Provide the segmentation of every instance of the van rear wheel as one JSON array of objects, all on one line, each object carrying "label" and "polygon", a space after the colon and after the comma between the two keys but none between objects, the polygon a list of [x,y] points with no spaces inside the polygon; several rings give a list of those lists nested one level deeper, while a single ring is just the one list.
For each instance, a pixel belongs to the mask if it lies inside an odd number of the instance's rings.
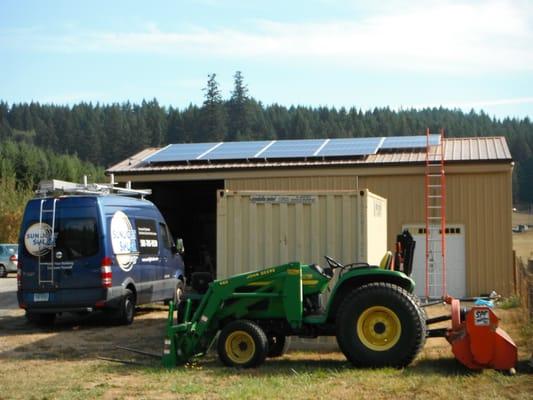
[{"label": "van rear wheel", "polygon": [[0,278],[8,277],[7,276],[7,270],[5,266],[1,264],[0,265]]},{"label": "van rear wheel", "polygon": [[129,325],[133,322],[135,313],[135,308],[136,302],[135,297],[133,293],[130,289],[126,289],[126,292],[117,311],[116,318],[118,324],[125,325]]}]

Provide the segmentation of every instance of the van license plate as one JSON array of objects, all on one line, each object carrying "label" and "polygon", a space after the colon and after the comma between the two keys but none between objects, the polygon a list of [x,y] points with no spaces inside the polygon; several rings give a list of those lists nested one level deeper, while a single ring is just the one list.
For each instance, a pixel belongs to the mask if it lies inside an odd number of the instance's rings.
[{"label": "van license plate", "polygon": [[37,302],[41,302],[48,301],[49,299],[49,293],[34,293],[34,301]]}]

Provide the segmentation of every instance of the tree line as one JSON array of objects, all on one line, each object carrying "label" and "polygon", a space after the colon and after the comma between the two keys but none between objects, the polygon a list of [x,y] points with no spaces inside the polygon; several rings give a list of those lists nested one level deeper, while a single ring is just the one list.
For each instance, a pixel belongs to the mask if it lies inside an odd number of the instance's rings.
[{"label": "tree line", "polygon": [[19,227],[24,207],[27,201],[33,197],[34,191],[39,181],[45,179],[59,179],[80,182],[84,174],[92,181],[102,182],[104,178],[104,169],[86,161],[82,161],[74,155],[58,154],[49,149],[44,149],[27,142],[9,138],[0,141],[0,243],[12,243],[17,241]]},{"label": "tree line", "polygon": [[[209,75],[204,92],[204,102],[200,105],[191,104],[181,109],[162,106],[154,99],[135,104],[129,102],[108,104],[80,103],[72,106],[41,104],[37,102],[14,104],[0,102],[0,143],[3,147],[26,144],[48,151],[69,155],[94,165],[107,167],[147,147],[159,147],[171,143],[206,142],[271,139],[334,138],[423,134],[428,127],[433,133],[444,127],[447,137],[470,136],[505,136],[516,164],[513,177],[515,202],[533,202],[533,125],[529,118],[492,118],[484,112],[466,112],[442,108],[392,110],[388,107],[364,111],[356,107],[349,108],[265,105],[250,95],[241,72],[235,72],[233,88],[228,98],[223,98],[215,73]],[[14,170],[28,181],[33,169],[15,163]]]}]

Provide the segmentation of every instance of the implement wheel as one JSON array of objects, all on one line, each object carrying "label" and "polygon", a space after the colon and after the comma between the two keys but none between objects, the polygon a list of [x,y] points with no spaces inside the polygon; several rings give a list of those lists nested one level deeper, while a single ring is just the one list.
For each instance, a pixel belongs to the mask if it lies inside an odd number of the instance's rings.
[{"label": "implement wheel", "polygon": [[220,360],[227,366],[246,368],[256,367],[264,362],[268,351],[268,342],[266,334],[258,325],[251,321],[245,320],[237,320],[227,324],[221,331],[218,341],[218,352]]},{"label": "implement wheel", "polygon": [[349,361],[357,366],[370,367],[403,367],[407,365],[414,359],[421,349],[425,341],[426,327],[422,312],[407,291],[398,286],[386,283],[371,283],[356,289],[349,293],[339,308],[336,324],[337,328],[337,340],[341,349]]}]

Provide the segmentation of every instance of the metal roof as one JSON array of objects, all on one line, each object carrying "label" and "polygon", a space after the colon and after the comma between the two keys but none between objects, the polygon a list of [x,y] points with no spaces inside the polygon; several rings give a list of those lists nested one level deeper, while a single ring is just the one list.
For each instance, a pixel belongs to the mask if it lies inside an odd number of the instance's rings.
[{"label": "metal roof", "polygon": [[[347,159],[288,160],[284,161],[256,160],[251,161],[247,160],[211,163],[191,163],[185,164],[181,163],[151,164],[146,160],[163,149],[157,148],[148,148],[106,169],[106,173],[121,174],[160,172],[187,172],[232,169],[292,168],[298,167],[323,166],[387,165],[402,164],[418,164],[426,161],[426,152],[414,149],[402,149],[371,154],[363,158]],[[444,138],[444,153],[446,162],[510,162],[512,158],[505,137],[466,137],[462,138]],[[430,157],[437,157],[438,146],[431,146]]]}]

